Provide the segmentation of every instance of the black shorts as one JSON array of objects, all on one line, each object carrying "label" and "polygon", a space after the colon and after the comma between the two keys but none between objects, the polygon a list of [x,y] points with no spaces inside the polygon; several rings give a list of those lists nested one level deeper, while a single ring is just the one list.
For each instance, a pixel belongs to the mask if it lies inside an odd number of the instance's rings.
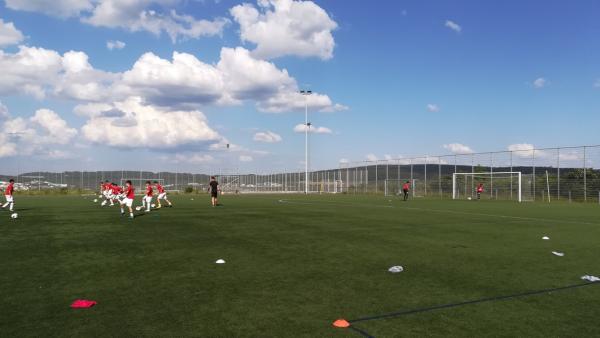
[{"label": "black shorts", "polygon": [[410,191],[405,189],[402,191],[406,194]]},{"label": "black shorts", "polygon": [[218,192],[211,192],[211,197],[213,198],[217,198],[218,196]]}]

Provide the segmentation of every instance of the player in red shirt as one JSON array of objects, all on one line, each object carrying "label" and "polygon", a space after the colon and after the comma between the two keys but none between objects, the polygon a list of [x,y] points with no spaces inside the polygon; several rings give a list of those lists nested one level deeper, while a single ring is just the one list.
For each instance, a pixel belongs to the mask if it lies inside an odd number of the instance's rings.
[{"label": "player in red shirt", "polygon": [[133,210],[132,207],[135,196],[135,190],[130,180],[128,180],[127,182],[126,180],[125,193],[125,198],[120,202],[121,208],[121,215],[124,215],[124,206],[127,206],[129,210],[130,214],[130,218],[134,218]]},{"label": "player in red shirt", "polygon": [[113,205],[112,202],[115,201],[120,202],[120,200],[122,196],[123,190],[121,187],[114,183],[112,183],[111,186],[111,205]]},{"label": "player in red shirt", "polygon": [[408,200],[408,196],[410,189],[410,182],[408,181],[406,181],[403,185],[402,189],[403,193],[403,200],[406,201]]},{"label": "player in red shirt", "polygon": [[167,199],[167,194],[165,190],[162,185],[161,185],[156,181],[153,182],[158,192],[157,201],[157,209],[162,208],[161,201],[163,199],[167,202],[169,207],[172,207],[172,203]]},{"label": "player in red shirt", "polygon": [[9,184],[5,189],[4,195],[5,195],[6,202],[2,207],[3,209],[10,205],[9,209],[12,213],[14,206],[14,201],[13,197],[14,187],[14,180],[10,178],[9,183]]},{"label": "player in red shirt", "polygon": [[145,205],[146,203],[146,208],[145,212],[149,212],[151,211],[151,207],[153,196],[153,189],[150,181],[146,181],[146,191],[144,199]]},{"label": "player in red shirt", "polygon": [[112,193],[111,189],[112,187],[111,183],[107,180],[102,184],[101,190],[102,188],[102,196],[103,194],[105,200],[101,203],[101,206],[105,206],[109,201],[111,206],[115,205],[114,204],[113,201],[111,197]]},{"label": "player in red shirt", "polygon": [[484,188],[483,183],[479,183],[476,189],[477,197],[478,201],[479,199],[480,201],[481,195],[484,191]]}]

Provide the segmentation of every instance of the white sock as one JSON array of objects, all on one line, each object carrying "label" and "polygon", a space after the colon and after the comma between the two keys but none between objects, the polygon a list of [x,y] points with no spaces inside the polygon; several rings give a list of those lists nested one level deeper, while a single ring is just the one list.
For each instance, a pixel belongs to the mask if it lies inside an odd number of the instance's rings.
[{"label": "white sock", "polygon": [[130,217],[133,218],[134,216],[134,214],[132,213],[130,213]]},{"label": "white sock", "polygon": [[14,203],[11,203],[10,206],[10,211],[12,212],[13,211]]}]

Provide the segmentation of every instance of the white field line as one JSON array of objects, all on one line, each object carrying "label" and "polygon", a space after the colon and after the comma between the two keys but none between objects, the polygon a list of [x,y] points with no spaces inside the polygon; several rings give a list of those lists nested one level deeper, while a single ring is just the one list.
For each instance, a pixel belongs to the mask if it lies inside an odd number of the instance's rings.
[{"label": "white field line", "polygon": [[414,207],[405,207],[383,206],[355,203],[330,201],[310,202],[297,201],[280,199],[279,202],[282,203],[316,205],[327,203],[332,203],[338,205],[357,207],[358,206],[369,207],[392,208],[396,208],[400,209],[422,211],[444,213],[455,214],[490,217],[495,217],[499,218],[520,220],[563,223],[578,224],[600,226],[600,224],[580,221],[559,220],[553,219],[538,218],[503,215],[483,213],[438,209],[434,209]]}]

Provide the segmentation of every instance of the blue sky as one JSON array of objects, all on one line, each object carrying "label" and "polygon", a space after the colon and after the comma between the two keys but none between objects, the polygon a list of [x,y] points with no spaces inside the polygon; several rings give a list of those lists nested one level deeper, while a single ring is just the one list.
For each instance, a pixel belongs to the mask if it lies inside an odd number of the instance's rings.
[{"label": "blue sky", "polygon": [[[323,1],[307,2],[287,0],[229,1],[136,0],[131,7],[114,6],[115,0],[61,0],[48,6],[32,0],[0,0],[0,90],[1,160],[4,171],[83,169],[99,170],[126,169],[215,171],[220,167],[252,171],[295,170],[303,166],[304,135],[293,131],[302,127],[304,98],[294,93],[299,89],[311,89],[310,120],[319,132],[311,134],[311,167],[320,168],[336,167],[341,159],[356,160],[430,154],[596,144],[600,113],[600,3],[596,1],[376,1]],[[121,41],[124,48],[107,49],[107,42]]]}]

